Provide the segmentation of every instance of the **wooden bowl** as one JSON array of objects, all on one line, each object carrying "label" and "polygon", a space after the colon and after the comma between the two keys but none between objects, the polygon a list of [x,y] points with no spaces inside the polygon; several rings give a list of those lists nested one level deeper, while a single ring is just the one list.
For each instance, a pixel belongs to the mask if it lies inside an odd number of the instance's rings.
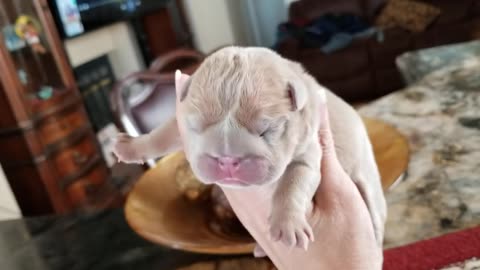
[{"label": "wooden bowl", "polygon": [[[183,151],[169,155],[158,162],[157,166],[146,172],[140,179],[129,194],[125,207],[125,212],[127,221],[134,231],[144,238],[152,242],[172,248],[201,253],[216,254],[245,254],[252,253],[254,246],[254,241],[248,233],[241,235],[227,235],[215,232],[208,226],[211,215],[210,207],[204,203],[195,203],[187,201],[176,184],[175,179],[177,165],[185,161]],[[409,152],[407,140],[391,126],[375,119],[364,119],[374,150],[381,175],[384,189],[389,187],[403,174],[407,167]]]}]

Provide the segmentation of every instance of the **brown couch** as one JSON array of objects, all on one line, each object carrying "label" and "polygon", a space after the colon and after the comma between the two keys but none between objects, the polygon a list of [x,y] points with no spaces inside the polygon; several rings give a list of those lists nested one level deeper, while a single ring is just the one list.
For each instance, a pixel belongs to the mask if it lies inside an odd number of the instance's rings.
[{"label": "brown couch", "polygon": [[[480,21],[480,0],[421,0],[442,9],[441,15],[422,33],[414,33],[398,28],[392,28],[384,31],[384,41],[380,42],[374,37],[362,40],[356,40],[348,47],[330,54],[324,54],[319,49],[311,48],[300,48],[298,40],[292,38],[282,41],[277,48],[278,52],[288,58],[301,62],[310,73],[321,83],[349,102],[359,102],[376,98],[402,88],[404,84],[395,64],[396,57],[405,52],[423,48],[466,41],[473,39],[474,26]],[[300,0],[291,4],[289,8],[289,20],[310,20],[326,13],[348,12],[361,16],[369,21],[373,22],[382,9],[386,2],[385,0]]]}]

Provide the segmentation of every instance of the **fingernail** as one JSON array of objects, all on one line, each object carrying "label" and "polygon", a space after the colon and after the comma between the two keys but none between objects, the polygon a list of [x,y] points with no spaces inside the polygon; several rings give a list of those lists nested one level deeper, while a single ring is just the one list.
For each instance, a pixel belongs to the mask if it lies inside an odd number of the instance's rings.
[{"label": "fingernail", "polygon": [[181,77],[182,74],[180,70],[177,69],[175,73],[175,81],[179,81]]}]

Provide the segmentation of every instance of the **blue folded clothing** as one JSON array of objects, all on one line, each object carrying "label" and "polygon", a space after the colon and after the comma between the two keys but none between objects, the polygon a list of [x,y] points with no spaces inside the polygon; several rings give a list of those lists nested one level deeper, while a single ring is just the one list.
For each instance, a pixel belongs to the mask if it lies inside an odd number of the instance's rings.
[{"label": "blue folded clothing", "polygon": [[378,29],[374,27],[370,27],[360,32],[354,33],[350,33],[342,32],[334,34],[325,45],[323,45],[320,49],[324,54],[329,54],[347,47],[356,39],[363,38],[367,38],[374,35],[377,35],[377,39],[380,43],[382,40],[382,32]]}]

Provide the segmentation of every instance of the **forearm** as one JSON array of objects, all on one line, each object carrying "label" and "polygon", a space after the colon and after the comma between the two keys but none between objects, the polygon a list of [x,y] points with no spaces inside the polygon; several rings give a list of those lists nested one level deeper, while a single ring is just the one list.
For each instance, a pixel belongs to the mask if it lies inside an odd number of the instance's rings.
[{"label": "forearm", "polygon": [[311,204],[312,199],[319,186],[321,178],[320,171],[320,163],[322,154],[319,143],[315,142],[308,145],[309,151],[296,158],[289,164],[284,173],[274,194],[273,201],[274,207],[289,209],[305,212]]},{"label": "forearm", "polygon": [[320,182],[320,172],[318,167],[312,167],[303,161],[293,161],[287,168],[273,196],[273,207],[278,209],[280,211],[292,211],[299,212],[303,215],[310,205],[313,197],[317,189]]},{"label": "forearm", "polygon": [[115,143],[113,151],[119,160],[126,163],[139,163],[143,164],[145,161],[162,157],[172,152],[181,150],[183,147],[177,126],[176,119],[172,118],[166,125],[157,128],[147,134],[136,137],[133,137],[126,134],[121,134],[117,137],[117,141]]},{"label": "forearm", "polygon": [[174,117],[168,121],[168,123],[163,126],[157,128],[153,130],[149,133],[138,137],[139,145],[142,149],[145,159],[152,159],[167,155],[168,154],[173,152],[182,150],[183,146],[180,135],[178,130],[176,118]]}]

